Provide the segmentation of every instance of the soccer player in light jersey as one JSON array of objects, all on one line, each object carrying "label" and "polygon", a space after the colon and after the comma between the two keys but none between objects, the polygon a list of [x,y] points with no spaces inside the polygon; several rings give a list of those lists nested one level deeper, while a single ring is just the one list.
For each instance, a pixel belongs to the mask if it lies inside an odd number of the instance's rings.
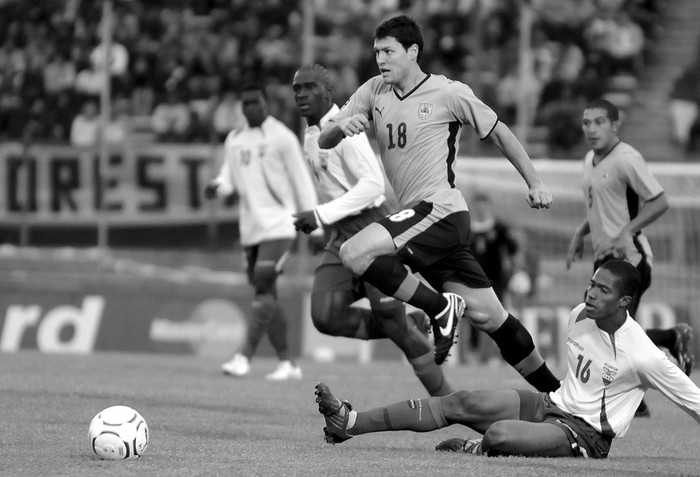
[{"label": "soccer player in light jersey", "polygon": [[[423,47],[423,37],[414,20],[402,15],[385,21],[375,31],[374,51],[380,73],[362,85],[321,133],[318,144],[323,148],[332,148],[342,140],[373,127],[386,173],[399,201],[400,211],[366,227],[342,245],[340,254],[345,266],[387,295],[392,296],[426,311],[431,320],[435,343],[435,358],[438,365],[444,361],[452,344],[462,304],[438,292],[452,292],[461,296],[466,303],[466,314],[478,328],[488,333],[496,342],[504,359],[539,390],[548,391],[558,388],[559,383],[536,350],[531,336],[518,320],[505,310],[469,247],[469,213],[465,198],[455,186],[454,162],[457,156],[460,133],[463,125],[470,125],[482,140],[491,140],[520,173],[529,187],[527,200],[532,208],[549,208],[553,197],[539,177],[525,150],[507,126],[499,121],[494,111],[477,98],[467,85],[444,77],[423,72],[419,64]],[[437,292],[429,288],[405,268],[404,263],[420,273]]]},{"label": "soccer player in light jersey", "polygon": [[[634,319],[642,294],[650,287],[653,257],[649,243],[642,230],[663,215],[669,206],[667,198],[661,185],[651,173],[642,155],[630,145],[621,141],[618,136],[620,122],[619,109],[608,100],[595,100],[584,109],[582,125],[584,134],[592,149],[585,156],[583,167],[583,191],[586,208],[586,218],[573,235],[567,255],[567,270],[573,261],[582,257],[585,236],[590,234],[593,248],[594,270],[607,260],[614,258],[624,259],[636,266],[640,273],[642,282],[629,307],[630,314]],[[693,357],[688,348],[689,341],[692,335],[692,328],[683,322],[670,330],[650,329],[646,332],[654,343],[667,348],[678,362],[680,368],[689,375],[692,369]],[[638,415],[649,415],[646,406],[643,402]]]},{"label": "soccer player in light jersey", "polygon": [[[367,225],[383,218],[393,211],[387,204],[384,176],[379,163],[365,134],[358,134],[325,151],[318,147],[318,136],[331,117],[340,110],[332,101],[333,87],[328,70],[317,64],[302,66],[294,75],[292,86],[299,113],[307,119],[303,148],[316,185],[320,205],[296,214],[295,227],[307,234],[322,226],[331,234],[320,263],[315,271],[311,299],[311,316],[316,329],[326,334],[367,340],[372,339],[389,338],[402,350],[421,382],[431,396],[450,394],[453,390],[446,380],[442,368],[434,362],[431,343],[407,316],[404,303],[382,294],[369,284],[362,284],[343,265],[339,257],[339,248],[343,242]],[[365,296],[370,300],[371,310],[350,305]],[[424,322],[423,312],[417,312]]]},{"label": "soccer player in light jersey", "polygon": [[458,391],[448,396],[409,400],[364,412],[353,411],[348,401],[342,401],[333,395],[327,385],[320,383],[316,386],[316,400],[334,440],[329,442],[338,443],[364,433],[400,430],[425,432],[460,423],[484,435],[482,439],[453,438],[438,443],[436,450],[476,454],[551,457],[578,457],[607,458],[613,440],[626,434],[647,389],[656,389],[700,423],[700,389],[654,345],[639,325],[632,319],[627,310],[640,284],[640,274],[630,262],[614,259],[601,265],[594,274],[587,289],[585,302],[575,307],[570,314],[566,342],[566,374],[559,389],[549,393],[519,390]]},{"label": "soccer player in light jersey", "polygon": [[234,376],[244,376],[250,373],[250,361],[263,335],[267,335],[280,360],[277,369],[265,378],[273,380],[301,379],[302,373],[290,355],[287,340],[287,322],[277,298],[277,277],[282,270],[296,235],[293,219],[294,213],[316,206],[315,190],[296,135],[280,121],[268,114],[266,94],[261,84],[250,84],[243,87],[241,98],[243,112],[248,122],[247,126],[229,133],[224,144],[224,159],[219,175],[208,184],[205,190],[205,197],[227,196],[237,191],[240,198],[239,232],[245,256],[248,278],[255,291],[246,339],[243,348],[229,361],[222,365],[223,373]]}]

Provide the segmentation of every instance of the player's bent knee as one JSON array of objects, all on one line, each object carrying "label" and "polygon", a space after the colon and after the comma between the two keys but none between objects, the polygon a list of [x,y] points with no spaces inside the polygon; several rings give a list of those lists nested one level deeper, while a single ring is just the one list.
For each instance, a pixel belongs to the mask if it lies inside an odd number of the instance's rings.
[{"label": "player's bent knee", "polygon": [[479,329],[485,331],[486,328],[489,328],[492,322],[492,317],[488,314],[484,312],[468,308],[467,306],[465,313],[465,316],[469,319],[474,326]]},{"label": "player's bent knee", "polygon": [[261,265],[256,267],[253,273],[253,285],[255,288],[257,294],[266,294],[271,292],[274,290],[278,274],[273,264],[269,265]]}]

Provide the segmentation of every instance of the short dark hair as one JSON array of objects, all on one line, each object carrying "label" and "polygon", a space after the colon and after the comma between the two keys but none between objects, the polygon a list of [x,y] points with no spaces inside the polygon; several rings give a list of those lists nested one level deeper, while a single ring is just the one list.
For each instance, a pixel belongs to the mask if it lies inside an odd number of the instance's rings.
[{"label": "short dark hair", "polygon": [[586,109],[603,109],[606,111],[606,115],[611,122],[615,122],[619,120],[620,116],[620,112],[618,107],[611,102],[605,99],[600,98],[592,101],[586,106]]},{"label": "short dark hair", "polygon": [[263,98],[267,99],[267,93],[264,84],[261,82],[255,82],[251,81],[244,84],[241,89],[241,93],[251,91],[261,91]]},{"label": "short dark hair", "polygon": [[424,43],[423,36],[419,27],[413,19],[405,15],[400,15],[391,18],[381,23],[375,30],[375,39],[379,39],[389,37],[395,38],[406,50],[415,43],[418,47],[418,53],[417,60],[419,64],[421,60]]},{"label": "short dark hair", "polygon": [[333,92],[333,82],[330,74],[328,70],[320,64],[313,63],[302,65],[296,72],[312,72],[318,74],[321,82],[328,92]]},{"label": "short dark hair", "polygon": [[615,276],[616,283],[622,295],[633,296],[636,294],[640,287],[641,283],[641,275],[635,266],[625,260],[615,259],[611,259],[600,265],[599,269],[607,270]]}]

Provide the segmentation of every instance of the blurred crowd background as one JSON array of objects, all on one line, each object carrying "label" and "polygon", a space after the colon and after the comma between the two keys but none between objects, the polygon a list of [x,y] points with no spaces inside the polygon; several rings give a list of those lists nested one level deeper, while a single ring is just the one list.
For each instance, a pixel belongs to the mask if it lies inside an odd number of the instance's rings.
[{"label": "blurred crowd background", "polygon": [[[559,158],[580,158],[583,146],[579,124],[581,108],[589,100],[606,94],[623,108],[630,104],[652,45],[663,32],[659,22],[660,10],[670,4],[661,0],[532,0],[534,21],[530,37],[531,74],[525,83],[519,73],[519,0],[313,0],[315,60],[329,68],[335,78],[337,103],[342,104],[360,83],[377,73],[372,50],[373,30],[378,22],[399,10],[413,15],[423,26],[426,39],[424,69],[466,82],[511,126],[517,121],[519,91],[526,90],[529,103],[526,120],[535,140],[540,137],[544,146],[537,155]],[[114,2],[114,32],[110,55],[111,119],[104,133],[106,142],[118,144],[128,140],[185,143],[220,142],[228,131],[244,124],[236,91],[248,80],[266,81],[272,101],[272,113],[297,130],[301,126],[289,84],[301,60],[303,25],[301,0],[119,0]],[[0,141],[24,140],[89,146],[97,143],[104,52],[100,28],[103,2],[82,0],[52,0],[32,1],[0,0]],[[686,108],[700,102],[700,58],[685,68],[669,98],[684,101]],[[687,137],[675,138],[684,154],[696,148],[698,125],[691,122]]]}]

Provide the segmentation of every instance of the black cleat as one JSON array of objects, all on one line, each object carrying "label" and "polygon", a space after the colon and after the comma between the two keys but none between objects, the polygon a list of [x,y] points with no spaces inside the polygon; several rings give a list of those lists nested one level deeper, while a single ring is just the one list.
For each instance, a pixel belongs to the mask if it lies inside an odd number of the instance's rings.
[{"label": "black cleat", "polygon": [[447,357],[451,348],[455,341],[455,335],[458,323],[464,312],[466,305],[464,299],[455,293],[446,292],[442,294],[447,299],[448,303],[445,309],[437,316],[432,321],[432,329],[434,338],[435,356],[435,363],[441,365]]},{"label": "black cleat", "polygon": [[342,401],[333,395],[326,384],[319,382],[315,388],[316,401],[318,404],[319,412],[324,415],[326,426],[323,428],[325,441],[334,445],[343,442],[352,438],[347,432],[347,427],[349,415],[351,408],[350,402]]}]

